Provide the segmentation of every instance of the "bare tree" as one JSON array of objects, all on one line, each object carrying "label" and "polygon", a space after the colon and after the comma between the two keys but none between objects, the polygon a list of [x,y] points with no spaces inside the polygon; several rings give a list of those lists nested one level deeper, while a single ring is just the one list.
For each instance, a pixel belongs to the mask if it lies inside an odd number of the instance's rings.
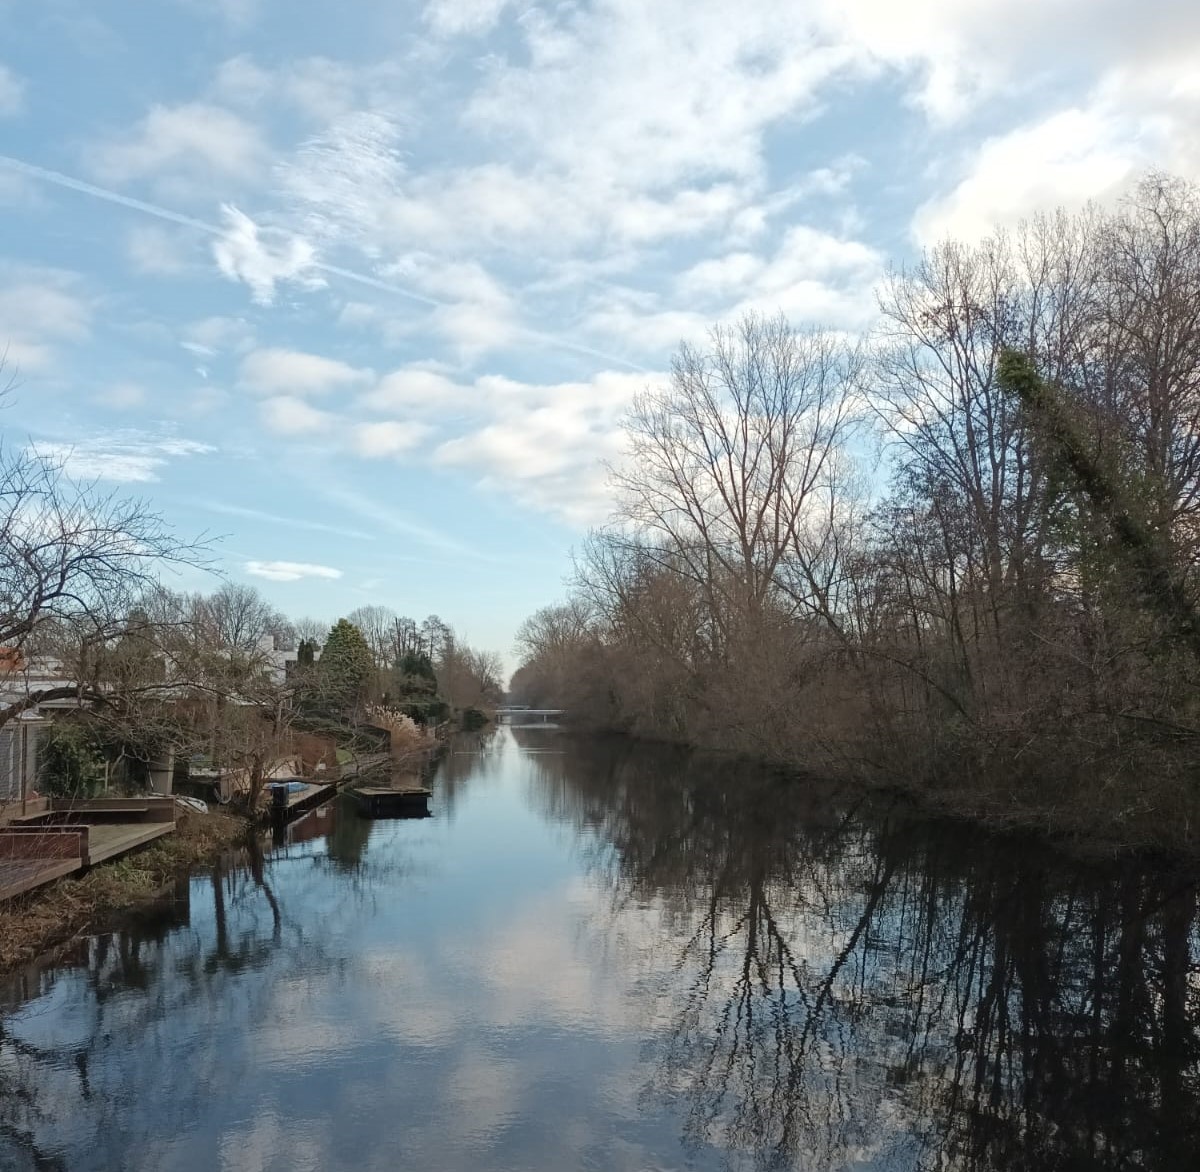
[{"label": "bare tree", "polygon": [[331,623],[308,616],[304,616],[291,621],[292,628],[298,642],[307,642],[320,647],[328,636],[331,628]]},{"label": "bare tree", "polygon": [[664,566],[688,576],[704,593],[723,642],[731,616],[745,617],[762,610],[779,585],[781,567],[804,556],[812,531],[836,506],[836,489],[843,462],[838,462],[855,424],[861,362],[860,352],[829,333],[796,331],[783,319],[748,315],[733,327],[715,326],[707,352],[684,344],[675,360],[670,385],[641,393],[625,421],[629,439],[628,459],[613,470],[612,479],[620,500],[618,516],[623,525],[647,540],[646,550],[661,549]]},{"label": "bare tree", "polygon": [[396,659],[396,624],[399,618],[388,606],[370,605],[357,608],[347,616],[348,620],[360,629],[369,647],[377,669],[382,670],[390,666]]},{"label": "bare tree", "polygon": [[7,648],[13,663],[44,634],[52,632],[58,641],[68,636],[81,651],[83,669],[71,688],[31,689],[0,707],[0,725],[48,699],[73,695],[88,688],[101,649],[127,629],[130,613],[159,573],[173,565],[196,565],[205,562],[204,545],[178,540],[160,515],[139,499],[101,492],[71,480],[59,464],[28,449],[15,449],[0,442],[0,646]]},{"label": "bare tree", "polygon": [[573,649],[580,638],[585,637],[589,628],[588,616],[584,607],[578,599],[572,599],[565,603],[541,608],[523,621],[517,632],[515,643],[517,652],[528,660],[542,656],[558,656]]},{"label": "bare tree", "polygon": [[435,614],[431,614],[424,619],[420,625],[418,633],[419,639],[418,652],[428,655],[430,659],[435,661],[443,655],[447,642],[453,640],[453,633],[448,624]]},{"label": "bare tree", "polygon": [[209,629],[211,637],[218,646],[245,651],[253,651],[265,637],[289,639],[293,632],[289,622],[255,587],[226,581],[213,595],[196,598],[197,622]]},{"label": "bare tree", "polygon": [[393,653],[395,662],[399,663],[407,654],[420,654],[421,648],[420,629],[415,621],[409,616],[397,616],[393,622],[391,635],[394,646]]}]

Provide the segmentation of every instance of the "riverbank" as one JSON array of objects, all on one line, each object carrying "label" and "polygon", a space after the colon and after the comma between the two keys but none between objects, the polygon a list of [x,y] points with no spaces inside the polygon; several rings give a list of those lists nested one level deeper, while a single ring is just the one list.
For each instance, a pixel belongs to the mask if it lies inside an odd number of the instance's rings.
[{"label": "riverbank", "polygon": [[1007,839],[1039,842],[1080,863],[1122,860],[1141,861],[1149,865],[1192,868],[1200,864],[1200,843],[1194,831],[1195,822],[1184,816],[1176,822],[1144,807],[1111,804],[1103,797],[1091,803],[1082,799],[1064,804],[1015,802],[1000,792],[970,792],[952,793],[889,778],[864,784],[870,794],[893,798],[910,808],[914,815],[929,822],[954,823],[1002,841]]},{"label": "riverbank", "polygon": [[[1151,755],[1139,759],[1129,754],[1119,762],[1101,762],[1081,754],[1041,752],[983,763],[965,755],[905,771],[899,763],[904,755],[898,752],[874,759],[814,745],[811,756],[794,745],[777,753],[725,747],[717,740],[693,740],[587,726],[575,729],[578,734],[606,739],[614,737],[701,755],[714,755],[778,771],[801,785],[815,781],[835,787],[845,796],[883,796],[904,801],[919,816],[962,823],[990,834],[1033,836],[1078,859],[1131,858],[1192,865],[1200,863],[1200,797],[1181,770]],[[1056,761],[1056,769],[1030,763]]]},{"label": "riverbank", "polygon": [[66,878],[0,906],[0,973],[19,966],[81,935],[96,931],[103,923],[151,903],[171,881],[188,868],[208,863],[246,840],[254,831],[248,819],[213,808],[208,814],[180,812],[175,832],[135,853],[95,867],[82,876]]},{"label": "riverbank", "polygon": [[1173,745],[1170,752],[1150,740],[1129,738],[1106,751],[1100,734],[1089,737],[1090,729],[1076,727],[1053,737],[949,745],[941,755],[882,751],[878,760],[846,770],[871,789],[900,794],[929,816],[951,818],[993,833],[1034,835],[1078,857],[1123,857],[1195,862],[1200,856],[1200,794],[1195,790],[1186,760]]}]

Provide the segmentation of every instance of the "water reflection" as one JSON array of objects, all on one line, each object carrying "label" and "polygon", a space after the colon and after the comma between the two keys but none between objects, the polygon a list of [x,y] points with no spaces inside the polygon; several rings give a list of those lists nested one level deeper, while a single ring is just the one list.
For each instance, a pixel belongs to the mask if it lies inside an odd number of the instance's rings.
[{"label": "water reflection", "polygon": [[656,1040],[648,1095],[685,1104],[688,1141],[749,1153],[758,1167],[838,1167],[858,1163],[921,1168],[1200,1167],[1196,887],[1192,877],[1128,867],[1074,867],[1042,848],[912,819],[899,810],[866,812],[830,795],[744,767],[628,750],[612,743],[538,762],[544,807],[596,836],[615,911],[641,900],[657,905],[673,976],[662,995],[672,1004],[671,1028]]},{"label": "water reflection", "polygon": [[286,842],[186,882],[154,917],[82,944],[52,968],[27,971],[0,989],[0,1168],[393,1168],[400,1159],[426,1168],[875,1168],[879,1169],[1176,1168],[1200,1166],[1200,988],[1195,884],[1187,876],[1146,868],[1078,865],[1015,838],[999,842],[745,766],[620,743],[573,740],[552,730],[509,728],[464,740],[440,763],[432,820],[371,823],[341,804],[292,829]]}]

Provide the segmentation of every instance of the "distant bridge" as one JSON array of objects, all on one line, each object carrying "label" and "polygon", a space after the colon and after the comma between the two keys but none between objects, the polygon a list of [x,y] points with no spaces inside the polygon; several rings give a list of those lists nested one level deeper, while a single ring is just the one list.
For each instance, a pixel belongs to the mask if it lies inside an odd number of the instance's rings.
[{"label": "distant bridge", "polygon": [[549,723],[551,717],[557,718],[565,715],[565,710],[561,709],[541,708],[531,708],[523,706],[502,706],[495,710],[498,718],[508,717],[510,724],[514,717],[526,717],[535,718],[540,717],[542,723]]}]

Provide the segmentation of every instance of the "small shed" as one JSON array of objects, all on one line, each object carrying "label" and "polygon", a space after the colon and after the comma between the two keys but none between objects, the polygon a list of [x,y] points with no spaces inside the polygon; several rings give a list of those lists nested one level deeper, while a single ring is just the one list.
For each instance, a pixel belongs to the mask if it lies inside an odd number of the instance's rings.
[{"label": "small shed", "polygon": [[35,789],[38,769],[38,743],[40,730],[49,723],[40,713],[30,710],[0,727],[0,806],[22,801],[28,792]]}]

